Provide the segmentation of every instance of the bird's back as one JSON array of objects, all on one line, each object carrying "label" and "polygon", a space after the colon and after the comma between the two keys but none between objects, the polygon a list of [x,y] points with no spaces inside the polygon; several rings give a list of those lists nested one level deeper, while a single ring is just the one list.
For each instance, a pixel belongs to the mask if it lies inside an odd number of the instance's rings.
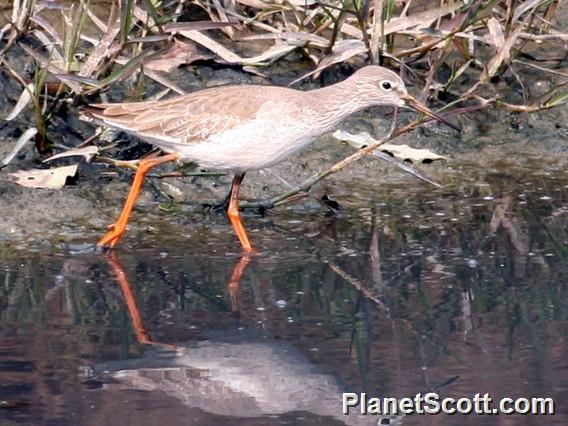
[{"label": "bird's back", "polygon": [[94,104],[82,109],[83,116],[100,124],[127,132],[160,146],[160,139],[170,143],[189,144],[204,142],[216,136],[252,120],[267,102],[279,102],[301,96],[301,92],[291,89],[273,86],[241,85],[215,87],[164,100],[127,103],[104,103]]}]

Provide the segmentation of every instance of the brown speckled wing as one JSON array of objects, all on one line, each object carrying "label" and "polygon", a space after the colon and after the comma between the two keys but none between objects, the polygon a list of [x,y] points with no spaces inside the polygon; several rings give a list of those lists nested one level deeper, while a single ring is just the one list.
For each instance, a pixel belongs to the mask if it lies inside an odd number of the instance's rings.
[{"label": "brown speckled wing", "polygon": [[267,99],[262,96],[257,96],[258,91],[255,86],[231,86],[208,89],[191,94],[166,100],[115,104],[93,104],[83,109],[83,113],[103,125],[119,129],[143,138],[149,139],[155,142],[161,140],[176,143],[189,144],[202,142],[253,118]]}]

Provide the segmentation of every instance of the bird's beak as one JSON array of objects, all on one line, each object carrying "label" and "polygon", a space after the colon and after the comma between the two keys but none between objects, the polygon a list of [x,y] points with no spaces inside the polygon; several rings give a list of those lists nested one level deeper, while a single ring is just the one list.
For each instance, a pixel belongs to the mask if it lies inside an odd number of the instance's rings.
[{"label": "bird's beak", "polygon": [[438,114],[434,112],[415,98],[407,94],[402,94],[400,97],[406,105],[438,121],[443,123],[449,127],[459,132],[462,130]]}]

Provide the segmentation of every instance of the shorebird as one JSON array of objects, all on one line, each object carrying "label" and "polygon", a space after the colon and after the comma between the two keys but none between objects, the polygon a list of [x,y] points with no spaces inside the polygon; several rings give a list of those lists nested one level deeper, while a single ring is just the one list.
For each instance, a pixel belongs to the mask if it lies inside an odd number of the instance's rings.
[{"label": "shorebird", "polygon": [[239,215],[238,196],[245,172],[270,167],[295,154],[323,135],[328,133],[353,114],[374,106],[386,105],[400,107],[410,107],[456,129],[453,125],[408,94],[403,81],[396,73],[383,67],[371,65],[362,68],[345,80],[330,86],[308,91],[303,91],[277,86],[239,85],[215,87],[164,100],[129,103],[106,103],[92,104],[81,111],[85,119],[132,134],[160,148],[165,155],[140,161],[128,196],[118,219],[98,242],[97,246],[113,248],[123,235],[146,174],[154,167],[170,161],[192,161],[205,168],[235,173],[230,192],[227,214],[245,253],[251,253],[253,249]]}]

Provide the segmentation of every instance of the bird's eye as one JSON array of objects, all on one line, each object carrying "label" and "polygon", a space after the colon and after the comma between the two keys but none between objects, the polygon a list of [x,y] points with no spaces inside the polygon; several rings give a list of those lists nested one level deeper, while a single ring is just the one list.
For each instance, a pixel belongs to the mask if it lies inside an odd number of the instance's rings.
[{"label": "bird's eye", "polygon": [[389,81],[383,81],[382,83],[381,81],[381,86],[385,91],[389,91],[393,89],[393,83],[392,83]]}]

